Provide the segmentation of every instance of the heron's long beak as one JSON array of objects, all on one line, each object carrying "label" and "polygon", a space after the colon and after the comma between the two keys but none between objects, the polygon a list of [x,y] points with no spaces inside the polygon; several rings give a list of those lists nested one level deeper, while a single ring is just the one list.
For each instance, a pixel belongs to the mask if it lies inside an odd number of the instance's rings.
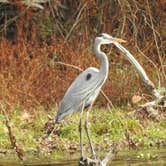
[{"label": "heron's long beak", "polygon": [[114,41],[112,42],[124,43],[128,42],[120,38],[114,38],[110,40]]}]

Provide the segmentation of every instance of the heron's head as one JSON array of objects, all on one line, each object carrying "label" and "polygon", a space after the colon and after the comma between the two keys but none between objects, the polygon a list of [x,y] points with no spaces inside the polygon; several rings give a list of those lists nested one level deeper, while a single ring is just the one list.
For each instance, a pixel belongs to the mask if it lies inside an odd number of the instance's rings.
[{"label": "heron's head", "polygon": [[103,33],[99,34],[95,39],[96,44],[97,43],[104,44],[109,44],[118,42],[119,43],[125,43],[126,41],[122,39],[113,37],[105,33]]}]

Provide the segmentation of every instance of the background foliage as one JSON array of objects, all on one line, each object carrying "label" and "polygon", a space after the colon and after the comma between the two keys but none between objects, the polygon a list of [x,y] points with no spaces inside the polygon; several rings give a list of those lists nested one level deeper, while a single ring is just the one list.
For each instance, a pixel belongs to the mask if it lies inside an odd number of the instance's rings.
[{"label": "background foliage", "polygon": [[[42,105],[48,107],[53,104],[58,103],[66,90],[74,78],[78,75],[79,71],[75,69],[56,63],[60,61],[68,64],[72,64],[84,69],[90,66],[100,66],[100,62],[95,57],[93,51],[93,42],[96,35],[103,32],[122,38],[128,41],[124,46],[131,51],[143,66],[150,77],[155,83],[158,86],[164,85],[166,80],[166,70],[165,43],[164,39],[166,34],[165,27],[164,1],[160,0],[155,1],[151,0],[141,0],[137,1],[123,0],[91,0],[83,1],[53,0],[43,4],[44,9],[25,6],[20,2],[17,1],[10,4],[0,3],[0,99],[6,102],[8,106],[8,112],[17,106],[30,110]],[[142,94],[145,99],[148,95],[140,82],[139,77],[130,64],[116,48],[111,46],[101,48],[107,53],[110,64],[110,68],[109,77],[103,89],[106,94],[113,102],[118,104],[130,102],[132,96]],[[98,102],[99,106],[107,104],[104,98],[100,96]]]}]

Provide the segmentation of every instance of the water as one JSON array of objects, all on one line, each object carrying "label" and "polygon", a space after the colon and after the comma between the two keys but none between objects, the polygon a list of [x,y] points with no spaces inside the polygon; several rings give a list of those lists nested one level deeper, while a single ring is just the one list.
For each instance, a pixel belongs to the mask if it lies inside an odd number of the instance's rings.
[{"label": "water", "polygon": [[[111,163],[110,166],[166,166],[166,146],[165,148],[159,149],[149,149],[137,151],[131,151],[119,152],[118,154]],[[16,159],[4,159],[4,161],[2,156],[0,156],[0,166],[20,166],[24,165],[25,166],[76,166],[78,165],[78,161],[77,161],[75,156],[72,156],[68,157],[68,160],[64,160],[54,161],[56,160],[48,157],[41,157],[40,155],[40,158],[36,156],[30,157],[23,163],[21,165],[18,160],[16,161],[17,156],[13,157]]]}]

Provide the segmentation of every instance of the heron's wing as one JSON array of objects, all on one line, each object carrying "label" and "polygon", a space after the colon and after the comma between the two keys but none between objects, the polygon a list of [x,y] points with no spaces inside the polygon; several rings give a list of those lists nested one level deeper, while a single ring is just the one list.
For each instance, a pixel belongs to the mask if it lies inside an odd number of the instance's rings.
[{"label": "heron's wing", "polygon": [[91,67],[90,67],[78,75],[78,77],[73,81],[71,85],[66,92],[63,99],[62,100],[57,116],[65,115],[71,112],[75,112],[79,110],[81,103],[87,98],[89,94],[93,93],[99,85],[100,79],[99,71],[97,68]]}]

